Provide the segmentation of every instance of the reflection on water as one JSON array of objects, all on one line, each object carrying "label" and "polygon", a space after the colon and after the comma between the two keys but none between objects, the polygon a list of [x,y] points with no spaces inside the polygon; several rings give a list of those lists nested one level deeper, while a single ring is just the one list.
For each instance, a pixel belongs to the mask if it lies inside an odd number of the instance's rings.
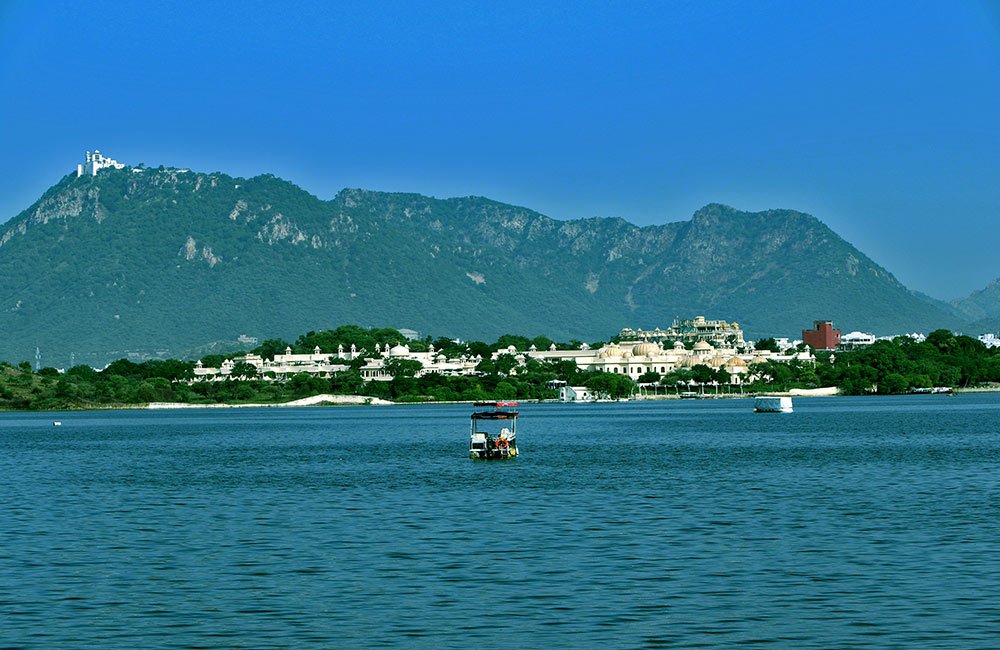
[{"label": "reflection on water", "polygon": [[467,459],[468,408],[460,406],[59,414],[59,429],[45,413],[0,415],[0,645],[15,647],[438,647],[714,646],[747,643],[798,648],[865,647],[992,647],[1000,636],[1000,472],[1000,396],[798,399],[793,415],[752,414],[749,400],[522,407],[518,460],[475,463]]}]

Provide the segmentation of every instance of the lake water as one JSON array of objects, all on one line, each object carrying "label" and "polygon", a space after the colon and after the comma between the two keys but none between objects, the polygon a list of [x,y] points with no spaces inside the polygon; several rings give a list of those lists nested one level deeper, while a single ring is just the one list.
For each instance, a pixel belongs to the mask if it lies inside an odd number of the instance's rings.
[{"label": "lake water", "polygon": [[235,647],[384,647],[453,648],[710,647],[742,644],[794,648],[983,648],[1000,646],[1000,395],[796,399],[794,414],[753,414],[750,399],[592,405],[524,405],[519,426],[520,458],[503,463],[467,459],[469,406],[422,406],[35,414],[0,414],[0,647],[64,648]]}]

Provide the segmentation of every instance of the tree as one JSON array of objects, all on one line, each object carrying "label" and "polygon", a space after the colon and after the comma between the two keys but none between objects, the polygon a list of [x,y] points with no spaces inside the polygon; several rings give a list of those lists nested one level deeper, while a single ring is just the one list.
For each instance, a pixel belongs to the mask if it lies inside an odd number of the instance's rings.
[{"label": "tree", "polygon": [[383,368],[394,378],[413,378],[423,367],[422,363],[418,360],[395,357],[387,358],[383,363]]},{"label": "tree", "polygon": [[332,330],[311,331],[304,335],[298,337],[293,347],[297,353],[311,353],[317,345],[324,352],[335,353],[341,344],[348,351],[353,343],[358,350],[374,351],[375,344],[384,345],[396,345],[407,339],[397,330],[391,328],[371,329],[366,329],[356,325],[344,325]]},{"label": "tree", "polygon": [[494,350],[489,344],[479,341],[470,341],[465,344],[465,346],[467,353],[470,357],[474,357],[478,356],[484,359],[488,359]]},{"label": "tree", "polygon": [[140,379],[144,378],[144,373],[142,368],[137,364],[127,359],[119,359],[109,364],[102,372],[102,375],[117,375],[123,377],[134,379]]},{"label": "tree", "polygon": [[273,360],[275,355],[280,354],[284,354],[286,349],[291,346],[289,343],[281,339],[266,339],[252,352],[267,360]]},{"label": "tree", "polygon": [[58,380],[54,393],[58,397],[73,401],[78,397],[79,391],[76,385],[69,381],[65,377]]},{"label": "tree", "polygon": [[499,337],[495,345],[496,349],[503,349],[513,345],[517,351],[526,351],[530,347],[531,341],[527,337],[509,334],[506,334]]},{"label": "tree", "polygon": [[931,346],[942,352],[947,353],[951,352],[956,347],[957,342],[955,337],[950,330],[943,329],[939,329],[933,331],[927,335],[925,342]]},{"label": "tree", "polygon": [[341,395],[359,395],[365,386],[365,380],[357,370],[352,369],[334,373],[330,380],[330,390],[335,393]]},{"label": "tree", "polygon": [[319,377],[303,372],[294,374],[288,381],[288,386],[296,397],[303,397],[322,393],[329,385],[327,381]]},{"label": "tree", "polygon": [[685,368],[678,368],[666,374],[660,381],[661,385],[671,388],[675,388],[681,385],[687,385],[691,378],[691,372]]},{"label": "tree", "polygon": [[863,395],[872,392],[876,384],[877,378],[877,373],[873,368],[860,364],[853,364],[843,370],[839,386],[841,391],[846,394],[853,395]]},{"label": "tree", "polygon": [[91,367],[86,365],[76,365],[66,371],[66,376],[68,377],[77,378],[86,381],[94,381],[98,378],[98,372]]},{"label": "tree", "polygon": [[755,345],[755,349],[760,350],[768,350],[779,353],[780,349],[776,341],[773,337],[769,337],[758,340]]},{"label": "tree", "polygon": [[503,400],[518,398],[518,390],[514,384],[506,380],[505,380],[498,383],[494,392],[497,398]]},{"label": "tree", "polygon": [[491,360],[492,370],[492,374],[503,375],[509,375],[511,370],[512,370],[518,366],[517,358],[511,354],[499,354],[496,359],[483,359],[482,365]]},{"label": "tree", "polygon": [[696,364],[691,369],[691,376],[694,381],[700,384],[705,384],[711,382],[715,375],[715,371],[710,366],[703,364]]},{"label": "tree", "polygon": [[164,360],[151,360],[140,364],[140,369],[145,378],[158,377],[174,381],[185,379],[191,379],[194,375],[193,373],[194,365],[189,362],[170,359]]},{"label": "tree", "polygon": [[548,337],[544,336],[537,336],[531,340],[531,344],[534,345],[537,350],[548,350],[551,346],[556,345],[554,341]]},{"label": "tree", "polygon": [[575,361],[562,359],[564,360],[547,360],[540,363],[540,371],[552,374],[554,379],[565,381],[570,384],[575,384],[579,383],[578,377],[581,373]]},{"label": "tree", "polygon": [[786,390],[793,377],[793,372],[791,368],[788,364],[769,360],[768,361],[752,365],[752,372],[760,381],[778,386],[782,390]]},{"label": "tree", "polygon": [[246,362],[239,362],[233,365],[230,377],[251,379],[257,376],[258,372],[256,367]]},{"label": "tree", "polygon": [[229,355],[223,354],[212,354],[202,357],[200,360],[203,366],[209,368],[219,368],[224,361],[232,359],[234,355],[230,354]]},{"label": "tree", "polygon": [[425,340],[421,340],[409,340],[406,344],[409,349],[413,352],[427,352],[429,349],[429,341]]},{"label": "tree", "polygon": [[139,388],[139,392],[141,395],[141,401],[152,401],[169,402],[174,400],[175,395],[170,381],[164,378],[158,377],[154,377],[142,382]]},{"label": "tree", "polygon": [[901,374],[897,373],[890,373],[883,378],[878,384],[878,394],[897,394],[904,393],[908,387],[907,379]]},{"label": "tree", "polygon": [[640,384],[657,383],[659,382],[661,377],[659,373],[651,370],[644,373],[636,379],[636,383]]},{"label": "tree", "polygon": [[618,399],[630,396],[634,391],[635,385],[631,378],[624,374],[599,372],[593,374],[585,380],[585,385],[593,393],[613,399]]}]

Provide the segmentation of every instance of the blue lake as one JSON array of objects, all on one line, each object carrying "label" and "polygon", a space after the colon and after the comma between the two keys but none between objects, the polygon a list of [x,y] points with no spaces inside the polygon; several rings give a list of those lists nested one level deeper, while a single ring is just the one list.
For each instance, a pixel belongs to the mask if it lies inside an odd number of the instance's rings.
[{"label": "blue lake", "polygon": [[983,648],[1000,646],[1000,395],[796,399],[794,414],[753,414],[750,399],[587,405],[524,405],[518,432],[519,458],[505,463],[467,459],[469,406],[420,406],[0,414],[0,647],[66,648],[473,647],[710,647],[746,644],[793,648]]}]

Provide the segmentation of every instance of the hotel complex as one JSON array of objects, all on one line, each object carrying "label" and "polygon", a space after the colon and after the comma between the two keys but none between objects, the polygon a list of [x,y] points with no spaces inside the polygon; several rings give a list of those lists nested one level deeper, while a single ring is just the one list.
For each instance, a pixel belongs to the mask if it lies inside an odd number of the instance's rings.
[{"label": "hotel complex", "polygon": [[[732,385],[743,384],[751,378],[753,365],[769,361],[783,362],[800,361],[814,363],[815,358],[810,349],[789,344],[780,352],[753,349],[736,323],[698,319],[676,322],[666,330],[622,330],[617,341],[592,349],[586,343],[574,350],[557,350],[554,345],[547,350],[538,350],[533,346],[522,352],[512,346],[495,351],[490,357],[494,360],[509,354],[516,362],[512,375],[531,358],[540,361],[573,361],[580,370],[622,374],[635,379],[651,371],[663,376],[676,370],[702,365],[728,372]],[[352,345],[348,351],[341,345],[336,352],[323,352],[317,346],[311,354],[293,354],[290,348],[270,359],[251,354],[225,361],[219,368],[205,368],[199,361],[194,371],[196,381],[217,381],[232,378],[239,363],[252,366],[255,374],[266,380],[281,381],[299,373],[328,377],[348,369],[356,358],[368,357],[358,371],[365,381],[390,381],[393,377],[385,365],[392,359],[416,361],[421,365],[415,376],[435,373],[445,375],[474,375],[483,358],[467,354],[448,359],[431,345],[426,352],[411,351],[405,344],[391,345],[376,345],[373,356]]]}]

